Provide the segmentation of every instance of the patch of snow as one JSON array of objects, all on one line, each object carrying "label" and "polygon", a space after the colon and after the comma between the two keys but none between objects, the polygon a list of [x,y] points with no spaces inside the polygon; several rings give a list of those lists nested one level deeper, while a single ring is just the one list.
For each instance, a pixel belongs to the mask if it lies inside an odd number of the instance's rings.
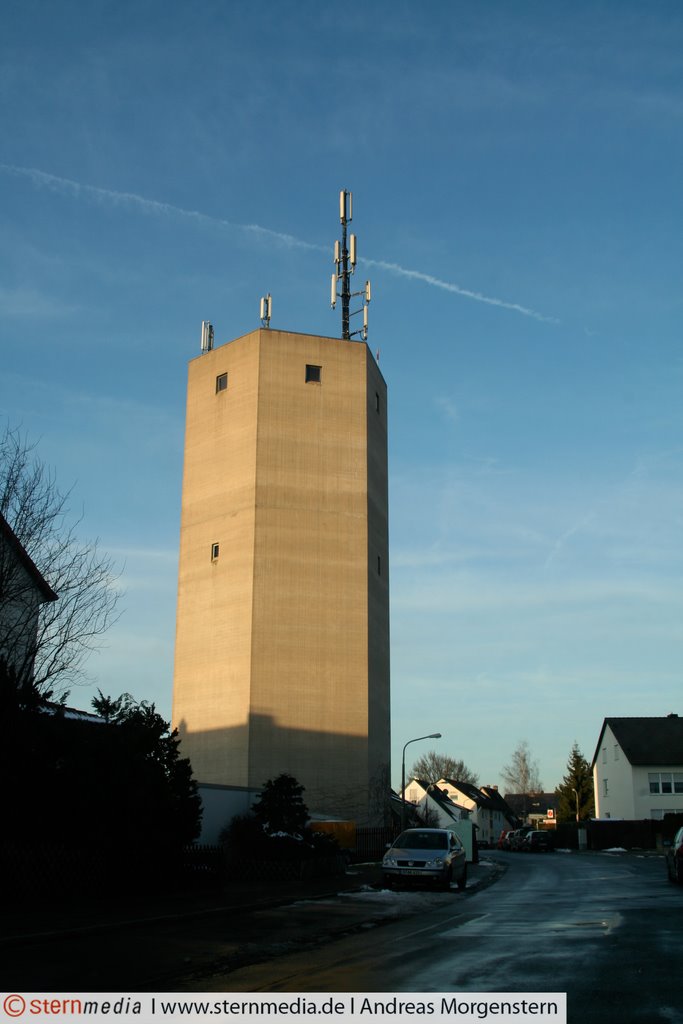
[{"label": "patch of snow", "polygon": [[559,853],[570,854],[574,851],[568,848],[556,848],[556,852]]},{"label": "patch of snow", "polygon": [[619,853],[625,853],[628,851],[622,847],[615,847],[611,848],[608,848],[600,852],[612,854]]},{"label": "patch of snow", "polygon": [[346,899],[350,898],[355,899],[361,898],[365,900],[369,898],[378,902],[389,900],[395,900],[398,895],[402,895],[393,890],[387,889],[375,890],[370,887],[363,887],[356,891],[339,893],[338,895]]}]

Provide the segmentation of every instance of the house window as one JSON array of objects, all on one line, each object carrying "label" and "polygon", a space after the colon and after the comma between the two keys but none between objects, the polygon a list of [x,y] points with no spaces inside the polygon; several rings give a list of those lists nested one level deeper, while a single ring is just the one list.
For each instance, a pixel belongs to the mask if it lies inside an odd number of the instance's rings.
[{"label": "house window", "polygon": [[379,554],[377,557],[377,574],[381,576],[381,557]]},{"label": "house window", "polygon": [[376,412],[379,413],[380,411],[380,398],[379,393],[375,392],[375,404]]},{"label": "house window", "polygon": [[614,744],[614,759],[615,761],[619,760],[619,748],[618,744]]},{"label": "house window", "polygon": [[227,372],[221,374],[216,377],[216,384],[215,389],[217,393],[227,390],[228,384],[228,376]]},{"label": "house window", "polygon": [[211,547],[211,561],[214,562],[218,560],[220,551],[220,547],[219,543],[213,543]]},{"label": "house window", "polygon": [[607,779],[603,779],[603,796],[607,796],[608,794],[608,781]]},{"label": "house window", "polygon": [[680,809],[674,810],[667,808],[652,808],[650,812],[650,819],[661,820],[667,815],[674,814],[678,814],[682,813]]},{"label": "house window", "polygon": [[664,772],[662,773],[648,773],[649,793],[673,794],[675,792],[683,792],[683,773],[678,773]]},{"label": "house window", "polygon": [[306,383],[321,383],[321,366],[318,366],[310,364],[306,364],[305,379]]},{"label": "house window", "polygon": [[602,759],[603,763],[607,763],[607,752],[606,747],[602,747]]}]

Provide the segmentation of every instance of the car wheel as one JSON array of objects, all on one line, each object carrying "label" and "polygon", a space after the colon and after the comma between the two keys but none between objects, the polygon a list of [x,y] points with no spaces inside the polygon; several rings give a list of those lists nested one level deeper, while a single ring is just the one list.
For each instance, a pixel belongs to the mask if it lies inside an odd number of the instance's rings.
[{"label": "car wheel", "polygon": [[464,891],[466,887],[467,881],[467,867],[465,864],[462,874],[457,882],[457,887],[458,891]]},{"label": "car wheel", "polygon": [[452,879],[452,869],[450,866],[444,878],[441,883],[441,887],[444,891],[449,892],[450,890]]}]

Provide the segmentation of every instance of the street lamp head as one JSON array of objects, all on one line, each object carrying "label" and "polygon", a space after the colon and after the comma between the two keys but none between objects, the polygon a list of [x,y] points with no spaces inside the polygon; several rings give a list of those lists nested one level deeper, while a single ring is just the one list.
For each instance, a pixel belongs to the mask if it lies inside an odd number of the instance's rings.
[{"label": "street lamp head", "polygon": [[433,733],[435,734],[429,734],[431,735],[427,738],[441,738],[443,734],[439,733]]}]

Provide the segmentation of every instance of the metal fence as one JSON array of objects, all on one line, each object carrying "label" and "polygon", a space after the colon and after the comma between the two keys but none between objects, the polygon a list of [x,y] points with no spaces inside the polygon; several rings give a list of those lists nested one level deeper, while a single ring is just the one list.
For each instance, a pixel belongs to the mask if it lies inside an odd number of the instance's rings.
[{"label": "metal fence", "polygon": [[373,861],[381,859],[385,852],[387,844],[391,843],[394,837],[394,830],[388,827],[358,828],[356,832],[356,845],[353,859],[357,862]]}]

